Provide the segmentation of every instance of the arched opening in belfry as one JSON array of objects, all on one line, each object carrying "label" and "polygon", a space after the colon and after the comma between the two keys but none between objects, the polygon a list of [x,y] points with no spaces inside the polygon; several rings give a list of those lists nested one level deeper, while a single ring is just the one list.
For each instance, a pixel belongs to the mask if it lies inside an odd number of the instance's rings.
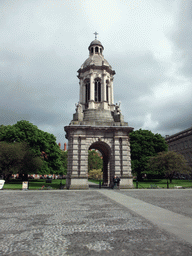
[{"label": "arched opening in belfry", "polygon": [[103,160],[103,165],[102,169],[103,173],[103,185],[105,186],[109,186],[112,175],[111,172],[110,164],[111,152],[110,148],[106,143],[101,141],[98,141],[94,143],[89,147],[89,150],[93,149],[98,150],[101,154],[101,156]]},{"label": "arched opening in belfry", "polygon": [[108,103],[109,99],[109,82],[110,81],[106,80],[106,100]]},{"label": "arched opening in belfry", "polygon": [[86,109],[88,107],[88,103],[90,99],[90,80],[88,79],[86,80],[85,81],[85,99],[86,107],[85,105]]},{"label": "arched opening in belfry", "polygon": [[95,47],[95,53],[98,53],[98,47]]},{"label": "arched opening in belfry", "polygon": [[101,102],[101,83],[99,78],[95,79],[95,102]]}]

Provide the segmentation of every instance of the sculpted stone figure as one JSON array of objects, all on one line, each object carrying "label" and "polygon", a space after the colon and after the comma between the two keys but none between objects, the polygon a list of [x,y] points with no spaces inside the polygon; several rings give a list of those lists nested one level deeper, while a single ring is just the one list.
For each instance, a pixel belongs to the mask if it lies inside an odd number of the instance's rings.
[{"label": "sculpted stone figure", "polygon": [[121,114],[120,105],[120,101],[119,104],[117,103],[116,102],[115,109],[116,114]]},{"label": "sculpted stone figure", "polygon": [[78,104],[75,104],[76,108],[76,113],[82,113],[82,106],[79,102]]}]

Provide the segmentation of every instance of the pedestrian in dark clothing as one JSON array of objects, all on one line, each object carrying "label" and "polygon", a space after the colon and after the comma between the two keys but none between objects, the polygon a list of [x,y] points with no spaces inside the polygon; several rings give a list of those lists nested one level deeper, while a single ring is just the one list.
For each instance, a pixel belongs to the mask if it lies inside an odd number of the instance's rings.
[{"label": "pedestrian in dark clothing", "polygon": [[120,186],[120,179],[121,178],[117,177],[117,187],[119,190]]},{"label": "pedestrian in dark clothing", "polygon": [[114,176],[113,180],[114,186],[112,187],[116,189],[117,187],[118,180],[116,176]]}]

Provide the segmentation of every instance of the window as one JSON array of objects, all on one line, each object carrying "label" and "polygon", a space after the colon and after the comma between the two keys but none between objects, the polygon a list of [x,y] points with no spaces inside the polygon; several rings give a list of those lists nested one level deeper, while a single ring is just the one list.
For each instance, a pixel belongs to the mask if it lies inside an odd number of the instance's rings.
[{"label": "window", "polygon": [[87,104],[90,99],[90,82],[88,81],[86,81],[85,86],[86,93],[85,94],[85,101]]},{"label": "window", "polygon": [[95,53],[98,53],[98,47],[95,48]]},{"label": "window", "polygon": [[93,46],[91,49],[91,53],[93,53]]},{"label": "window", "polygon": [[109,81],[107,79],[106,84],[106,100],[108,103],[109,99]]},{"label": "window", "polygon": [[96,102],[100,102],[101,100],[101,84],[99,79],[96,79],[95,82],[95,100]]}]

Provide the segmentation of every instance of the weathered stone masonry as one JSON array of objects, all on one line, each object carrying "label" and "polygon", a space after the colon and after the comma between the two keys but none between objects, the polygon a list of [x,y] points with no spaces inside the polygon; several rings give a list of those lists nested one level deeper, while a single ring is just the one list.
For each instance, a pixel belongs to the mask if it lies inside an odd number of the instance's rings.
[{"label": "weathered stone masonry", "polygon": [[103,159],[103,174],[104,184],[112,187],[114,174],[121,178],[120,188],[132,188],[133,184],[131,170],[130,148],[129,139],[129,134],[133,129],[126,123],[120,109],[120,104],[114,104],[113,95],[113,81],[115,72],[109,64],[104,58],[103,53],[104,48],[99,40],[94,40],[89,47],[89,57],[84,63],[78,71],[79,84],[80,86],[79,102],[76,106],[76,112],[73,116],[73,119],[69,125],[65,127],[66,137],[68,140],[68,162],[67,185],[68,189],[88,189],[88,149],[97,149],[102,153]]}]

